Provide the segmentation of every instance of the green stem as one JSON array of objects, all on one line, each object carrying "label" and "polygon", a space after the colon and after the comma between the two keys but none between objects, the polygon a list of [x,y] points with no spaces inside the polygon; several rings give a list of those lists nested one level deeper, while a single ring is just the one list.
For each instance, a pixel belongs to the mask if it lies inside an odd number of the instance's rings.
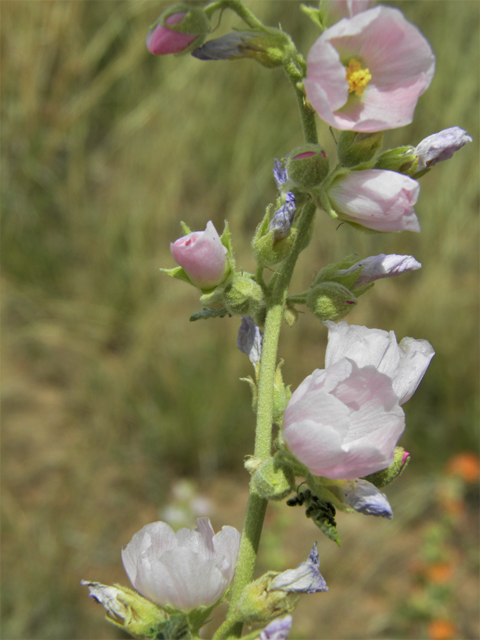
[{"label": "green stem", "polygon": [[204,10],[208,17],[211,18],[215,11],[222,9],[228,8],[232,10],[251,28],[265,30],[265,27],[261,21],[239,0],[218,0],[205,7]]}]

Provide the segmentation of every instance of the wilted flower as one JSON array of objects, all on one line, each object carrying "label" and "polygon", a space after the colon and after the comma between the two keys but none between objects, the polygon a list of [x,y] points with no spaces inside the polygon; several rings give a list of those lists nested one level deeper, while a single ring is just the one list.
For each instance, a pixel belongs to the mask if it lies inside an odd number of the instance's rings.
[{"label": "wilted flower", "polygon": [[437,163],[451,158],[453,154],[466,144],[472,141],[472,137],[467,135],[466,131],[456,126],[431,135],[420,142],[415,149],[415,152],[418,157],[418,167],[417,171],[421,171],[431,167]]},{"label": "wilted flower", "polygon": [[389,519],[393,519],[393,512],[386,495],[379,490],[376,486],[364,479],[352,480],[352,485],[347,484],[340,488],[345,497],[346,503],[350,505],[353,509],[366,515],[370,515],[383,517]]},{"label": "wilted flower", "polygon": [[275,577],[270,584],[269,591],[284,591],[290,593],[315,593],[321,591],[329,591],[324,579],[319,570],[320,565],[317,547],[317,542],[315,542],[309,555],[307,561],[303,562],[295,569],[287,570]]},{"label": "wilted flower", "polygon": [[196,530],[184,528],[175,533],[170,526],[163,522],[158,522],[147,525],[133,537],[129,544],[122,551],[122,559],[127,574],[134,588],[153,602],[164,607],[170,607],[187,612],[200,607],[208,607],[220,600],[233,580],[240,541],[240,533],[232,527],[224,526],[221,531],[215,534],[208,518],[198,518]]},{"label": "wilted flower", "polygon": [[359,275],[354,284],[354,290],[357,288],[383,278],[398,276],[407,271],[412,271],[421,268],[421,264],[412,256],[391,254],[380,254],[366,258],[359,261],[349,268],[336,271],[336,276],[346,276],[360,270]]},{"label": "wilted flower", "polygon": [[367,132],[379,131],[403,126],[411,122],[419,96],[428,88],[435,72],[435,58],[429,44],[416,27],[407,21],[399,10],[383,6],[379,6],[359,13],[353,17],[344,19],[328,29],[319,37],[310,50],[307,60],[307,76],[304,84],[308,99],[320,117],[334,128]]},{"label": "wilted flower", "polygon": [[251,362],[255,365],[260,362],[263,342],[263,333],[250,316],[243,316],[241,319],[241,323],[237,337],[237,348],[248,356]]},{"label": "wilted flower", "polygon": [[210,289],[221,283],[224,278],[226,263],[226,250],[212,222],[208,221],[205,232],[196,231],[180,238],[170,245],[171,252],[176,262],[181,265],[193,284],[202,289]]},{"label": "wilted flower", "polygon": [[283,418],[283,437],[290,450],[313,474],[333,479],[350,479],[362,477],[389,467],[393,462],[396,444],[404,429],[405,417],[401,405],[412,396],[423,376],[434,353],[428,341],[404,338],[398,346],[394,333],[341,323],[325,322],[329,329],[329,339],[324,370],[316,370],[302,382],[289,401]]},{"label": "wilted flower", "polygon": [[182,22],[187,14],[185,11],[172,14],[165,18],[164,22],[165,26],[159,23],[147,34],[146,41],[146,45],[149,52],[156,55],[163,55],[183,52],[198,36],[197,34],[183,33],[179,31],[168,29],[168,26],[176,25]]},{"label": "wilted flower", "polygon": [[269,231],[273,231],[275,240],[280,240],[288,236],[293,222],[296,210],[296,200],[293,192],[286,192],[284,204],[275,212],[269,225]]},{"label": "wilted flower", "polygon": [[414,206],[418,199],[420,188],[419,183],[408,176],[392,171],[373,169],[372,170],[356,171],[347,174],[343,174],[334,179],[327,192],[330,203],[340,219],[363,226],[376,231],[387,232],[407,230],[420,232],[420,225],[414,210]]},{"label": "wilted flower", "polygon": [[278,618],[270,622],[260,633],[257,640],[287,640],[293,621],[292,616],[288,615],[283,618]]}]

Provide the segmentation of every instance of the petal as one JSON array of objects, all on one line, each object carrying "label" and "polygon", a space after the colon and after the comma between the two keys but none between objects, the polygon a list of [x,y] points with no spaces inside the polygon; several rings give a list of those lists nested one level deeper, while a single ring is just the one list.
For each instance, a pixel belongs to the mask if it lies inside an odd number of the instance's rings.
[{"label": "petal", "polygon": [[393,512],[389,502],[387,496],[371,483],[362,479],[354,481],[353,487],[347,485],[341,489],[345,496],[347,504],[348,504],[357,511],[366,515],[370,515],[384,517],[389,519],[393,519]]},{"label": "petal", "polygon": [[365,285],[380,279],[400,275],[405,272],[419,269],[422,265],[412,256],[408,256],[392,254],[388,255],[384,254],[376,255],[361,260],[348,269],[340,270],[339,275],[343,276],[352,274],[361,267],[360,274],[354,284],[355,288]]},{"label": "petal", "polygon": [[321,591],[329,591],[324,579],[319,570],[319,564],[317,546],[316,541],[306,562],[302,562],[297,568],[285,571],[275,577],[270,584],[269,591],[282,591],[290,593],[315,593]]},{"label": "petal", "polygon": [[394,391],[400,399],[400,404],[404,404],[412,397],[424,375],[435,352],[431,344],[425,340],[416,340],[409,337],[404,337],[401,341],[399,345],[401,356],[393,384]]}]

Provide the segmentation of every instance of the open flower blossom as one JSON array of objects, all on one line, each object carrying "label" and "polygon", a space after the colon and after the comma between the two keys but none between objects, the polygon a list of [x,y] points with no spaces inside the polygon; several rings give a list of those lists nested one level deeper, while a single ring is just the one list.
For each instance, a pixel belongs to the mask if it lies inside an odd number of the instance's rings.
[{"label": "open flower blossom", "polygon": [[208,607],[220,600],[231,583],[234,576],[241,536],[235,528],[225,525],[221,531],[215,534],[208,518],[198,518],[196,530],[183,528],[175,533],[169,525],[163,522],[156,522],[145,526],[142,530],[135,534],[130,542],[122,551],[122,559],[127,574],[134,588],[141,594],[161,607],[171,607],[186,612],[201,607]]},{"label": "open flower blossom", "polygon": [[406,125],[412,121],[418,99],[430,85],[435,71],[435,57],[428,42],[416,27],[407,21],[399,10],[382,5],[359,13],[351,18],[345,18],[325,31],[312,46],[307,58],[307,76],[304,82],[307,98],[322,119],[336,129],[370,132],[386,130]]},{"label": "open flower blossom", "polygon": [[185,50],[199,35],[184,33],[174,30],[168,28],[168,26],[176,25],[182,22],[187,14],[184,12],[178,12],[170,15],[164,20],[165,26],[160,23],[155,26],[147,35],[146,40],[146,45],[149,52],[155,55],[162,55],[179,53]]},{"label": "open flower blossom", "polygon": [[404,337],[399,346],[393,332],[340,323],[325,322],[329,332],[324,370],[317,369],[301,383],[290,399],[283,417],[283,437],[292,454],[315,475],[333,479],[349,479],[360,478],[389,467],[393,462],[396,444],[404,429],[405,417],[401,405],[413,395],[435,352],[427,341]]},{"label": "open flower blossom", "polygon": [[420,189],[419,183],[411,178],[394,171],[372,169],[343,174],[334,179],[327,192],[330,203],[340,219],[357,224],[376,231],[387,232],[408,230],[420,232],[420,225],[414,210],[414,206],[418,200]]},{"label": "open flower blossom", "polygon": [[440,162],[451,158],[453,154],[466,144],[472,141],[472,137],[467,135],[466,131],[459,127],[455,126],[429,136],[420,142],[414,150],[418,158],[418,167],[417,172],[431,167]]},{"label": "open flower blossom", "polygon": [[180,238],[170,245],[171,252],[176,262],[182,267],[189,277],[192,283],[202,289],[210,289],[221,283],[223,279],[226,265],[226,254],[227,250],[222,243],[213,223],[209,221],[204,232],[196,231]]}]

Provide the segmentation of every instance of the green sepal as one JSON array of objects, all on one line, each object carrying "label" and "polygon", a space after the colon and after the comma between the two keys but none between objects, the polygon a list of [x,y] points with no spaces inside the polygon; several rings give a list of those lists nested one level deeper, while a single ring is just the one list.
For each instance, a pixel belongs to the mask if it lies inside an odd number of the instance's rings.
[{"label": "green sepal", "polygon": [[362,478],[373,484],[378,488],[383,488],[392,482],[401,475],[410,462],[410,455],[403,461],[405,450],[401,447],[397,446],[395,449],[394,460],[391,466],[383,470]]},{"label": "green sepal", "polygon": [[161,268],[160,267],[160,271],[165,274],[180,280],[184,281],[193,286],[194,286],[187,274],[181,266],[169,269]]},{"label": "green sepal", "polygon": [[251,376],[249,376],[245,378],[240,378],[240,381],[243,381],[247,383],[250,387],[252,394],[252,408],[255,413],[257,408],[257,403],[258,391],[257,386],[255,382]]},{"label": "green sepal", "polygon": [[323,32],[326,28],[324,21],[324,13],[319,9],[305,5],[301,4],[300,7],[301,11],[310,18],[315,25],[317,25]]},{"label": "green sepal", "polygon": [[189,622],[187,616],[182,613],[170,614],[167,620],[159,625],[154,636],[147,636],[148,640],[191,640],[193,637],[189,627]]},{"label": "green sepal", "polygon": [[404,146],[387,150],[378,157],[375,163],[375,169],[396,171],[396,172],[413,177],[417,171],[418,163],[418,158],[415,152],[415,148],[411,146]]},{"label": "green sepal", "polygon": [[192,315],[189,319],[192,322],[199,320],[206,320],[211,318],[215,318],[217,317],[222,318],[228,315],[231,317],[227,310],[225,308],[216,310],[207,308],[204,308],[203,310],[196,313]]},{"label": "green sepal", "polygon": [[262,287],[256,282],[255,278],[252,274],[244,273],[236,273],[228,283],[224,291],[224,300],[226,308],[231,315],[249,315],[254,316],[259,311],[264,298],[264,293]]},{"label": "green sepal", "polygon": [[193,232],[191,230],[188,226],[184,221],[180,221],[180,225],[185,235],[188,235]]},{"label": "green sepal", "polygon": [[292,469],[284,461],[281,457],[274,456],[263,462],[255,471],[252,478],[253,485],[256,489],[260,496],[268,500],[280,501],[287,497],[294,489],[295,483],[295,477]]},{"label": "green sepal", "polygon": [[342,131],[338,142],[337,151],[340,162],[347,167],[354,167],[363,165],[370,162],[374,158],[381,146],[384,132],[366,133],[351,131]]},{"label": "green sepal", "polygon": [[356,297],[350,289],[336,282],[325,282],[312,286],[307,297],[306,305],[314,314],[318,318],[323,321],[338,321],[345,317],[348,313],[354,309],[358,301]]}]

